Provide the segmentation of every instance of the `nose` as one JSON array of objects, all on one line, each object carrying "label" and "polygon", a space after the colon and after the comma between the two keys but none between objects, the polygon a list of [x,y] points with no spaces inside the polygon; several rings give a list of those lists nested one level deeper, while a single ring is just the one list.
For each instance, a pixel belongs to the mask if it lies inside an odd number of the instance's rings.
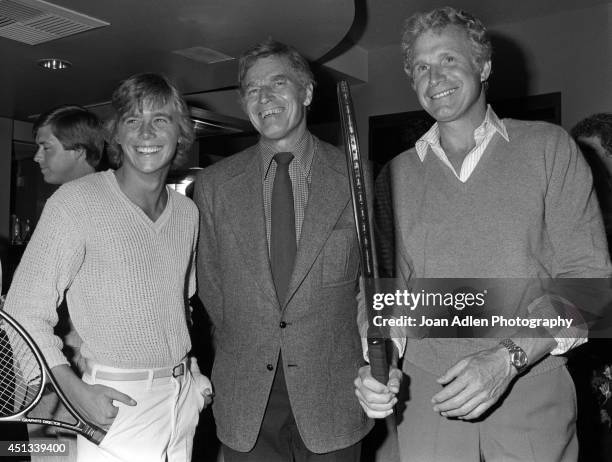
[{"label": "nose", "polygon": [[429,76],[430,86],[434,86],[438,84],[445,79],[445,76],[441,67],[435,65],[430,67],[429,72]]},{"label": "nose", "polygon": [[152,119],[147,121],[143,121],[143,122],[140,127],[140,135],[144,138],[149,138],[154,136],[155,132]]},{"label": "nose", "polygon": [[264,103],[269,101],[271,97],[271,90],[268,86],[264,86],[260,89],[259,94],[259,101],[260,103]]},{"label": "nose", "polygon": [[43,148],[41,145],[37,150],[35,155],[33,159],[36,162],[40,164],[43,160],[44,159]]}]

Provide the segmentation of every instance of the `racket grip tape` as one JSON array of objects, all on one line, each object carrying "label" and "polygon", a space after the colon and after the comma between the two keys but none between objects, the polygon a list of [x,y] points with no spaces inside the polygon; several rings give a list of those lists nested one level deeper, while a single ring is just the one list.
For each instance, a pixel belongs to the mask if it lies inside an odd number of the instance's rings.
[{"label": "racket grip tape", "polygon": [[87,439],[94,443],[94,444],[99,445],[102,441],[106,435],[107,433],[106,431],[100,428],[90,424],[91,431],[92,432],[87,435],[86,434]]},{"label": "racket grip tape", "polygon": [[387,358],[386,345],[385,339],[381,338],[368,338],[368,354],[372,377],[384,385],[387,385],[389,377],[389,366]]}]

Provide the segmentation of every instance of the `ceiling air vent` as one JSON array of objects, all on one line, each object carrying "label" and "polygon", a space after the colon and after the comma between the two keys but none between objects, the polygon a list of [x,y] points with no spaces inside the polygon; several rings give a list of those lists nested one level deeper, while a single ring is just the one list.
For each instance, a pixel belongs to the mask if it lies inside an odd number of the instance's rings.
[{"label": "ceiling air vent", "polygon": [[35,45],[108,25],[110,23],[40,0],[0,0],[0,37],[6,38],[31,45]]}]

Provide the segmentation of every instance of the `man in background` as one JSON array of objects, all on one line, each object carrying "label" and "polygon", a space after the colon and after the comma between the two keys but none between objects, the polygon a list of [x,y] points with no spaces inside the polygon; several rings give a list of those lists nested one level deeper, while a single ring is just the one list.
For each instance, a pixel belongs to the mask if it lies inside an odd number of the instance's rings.
[{"label": "man in background", "polygon": [[38,148],[34,159],[40,166],[45,182],[52,184],[62,184],[108,167],[104,157],[104,139],[101,123],[97,116],[83,107],[72,105],[68,105],[55,108],[41,115],[34,124],[33,131]]},{"label": "man in background", "polygon": [[306,113],[313,96],[314,79],[307,62],[295,49],[269,39],[244,53],[239,61],[239,85],[243,108],[260,136],[258,144],[203,170],[196,180],[194,199],[200,210],[200,236],[198,250],[198,291],[214,325],[215,358],[212,375],[215,386],[214,415],[226,462],[359,461],[361,440],[372,426],[352,395],[352,377],[363,361],[356,319],[359,258],[345,158],[336,148],[314,137],[307,128]]},{"label": "man in background", "polygon": [[[396,273],[404,282],[420,278],[498,278],[508,284],[515,278],[608,278],[611,271],[601,216],[592,188],[591,172],[565,130],[546,123],[499,119],[486,101],[485,87],[491,72],[491,44],[483,24],[468,13],[448,7],[413,15],[406,23],[402,44],[405,70],[423,108],[437,121],[410,151],[397,156],[389,165],[396,236]],[[529,333],[508,338],[431,338],[407,340],[402,370],[410,379],[409,394],[398,430],[402,461],[431,462],[496,460],[513,461],[577,461],[578,452],[575,389],[561,355],[585,339],[571,338],[579,332],[563,332],[531,339]],[[355,382],[357,396],[370,417],[388,416],[397,400],[401,372],[393,368],[388,385],[374,381],[366,365]],[[533,310],[557,315],[551,299],[545,296],[538,299]]]},{"label": "man in background", "polygon": [[580,121],[572,128],[571,133],[591,167],[594,179],[594,184],[602,211],[607,234],[609,246],[612,242],[612,122],[612,113],[596,113]]}]

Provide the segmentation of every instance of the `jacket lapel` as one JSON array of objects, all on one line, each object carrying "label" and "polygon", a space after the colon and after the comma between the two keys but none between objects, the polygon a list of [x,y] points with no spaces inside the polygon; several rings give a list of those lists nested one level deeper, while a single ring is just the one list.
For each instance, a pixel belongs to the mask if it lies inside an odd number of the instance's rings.
[{"label": "jacket lapel", "polygon": [[232,224],[232,230],[236,237],[243,257],[243,263],[248,269],[264,294],[276,303],[277,299],[270,267],[266,231],[263,200],[261,164],[257,149],[253,148],[250,161],[246,162],[244,168],[223,185],[220,192],[223,199],[224,212]]},{"label": "jacket lapel", "polygon": [[295,266],[289,286],[286,302],[281,306],[284,308],[307,275],[339,218],[349,201],[350,195],[346,166],[337,161],[342,160],[341,156],[332,156],[321,142],[315,139],[317,146],[313,163],[312,179],[309,196],[296,257]]}]

